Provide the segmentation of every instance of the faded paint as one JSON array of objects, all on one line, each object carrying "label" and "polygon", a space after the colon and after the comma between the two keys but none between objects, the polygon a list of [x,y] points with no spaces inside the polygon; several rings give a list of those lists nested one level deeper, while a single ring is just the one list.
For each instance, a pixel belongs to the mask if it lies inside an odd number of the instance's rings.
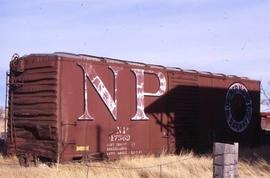
[{"label": "faded paint", "polygon": [[[149,70],[135,69],[131,69],[132,72],[134,72],[136,79],[136,95],[137,101],[136,114],[130,120],[147,120],[149,119],[146,115],[144,111],[144,96],[156,96],[154,97],[162,96],[166,91],[167,85],[165,75],[161,72],[156,72]],[[92,65],[88,64],[84,64],[77,63],[82,68],[84,76],[84,114],[79,117],[78,120],[92,120],[94,119],[90,114],[88,110],[87,78],[95,88],[98,94],[99,94],[112,115],[114,120],[117,120],[117,100],[118,72],[123,68],[109,66],[113,73],[114,77],[114,94],[115,98],[113,100],[110,94],[102,81],[95,71]],[[159,82],[159,89],[154,93],[144,92],[144,73],[154,74],[157,78]]]},{"label": "faded paint", "polygon": [[80,120],[93,120],[94,118],[89,114],[88,109],[87,85],[86,81],[87,82],[86,78],[88,78],[92,85],[93,85],[97,92],[100,96],[112,115],[114,120],[118,119],[117,118],[117,80],[118,72],[122,69],[118,67],[111,67],[109,68],[113,71],[115,84],[115,92],[114,90],[115,99],[112,98],[111,95],[98,75],[91,64],[83,63],[78,63],[78,65],[82,68],[84,75],[84,87],[85,85],[84,92],[84,114],[77,119]]},{"label": "faded paint", "polygon": [[[165,76],[164,75],[162,72],[156,72],[148,70],[146,71],[142,69],[134,69],[133,67],[132,71],[135,75],[136,79],[136,93],[137,103],[136,114],[130,119],[133,120],[149,120],[144,111],[144,96],[161,96],[165,93],[167,85]],[[144,73],[146,72],[155,75],[159,81],[160,85],[158,91],[157,91],[154,93],[150,93],[144,92]]]},{"label": "faded paint", "polygon": [[[24,71],[17,66],[11,65],[8,128],[7,141],[9,153],[26,156],[47,158],[53,161],[64,162],[85,157],[89,158],[106,157],[114,159],[122,155],[145,154],[160,153],[165,150],[171,153],[179,153],[182,148],[195,149],[210,148],[212,141],[235,141],[244,142],[248,145],[252,145],[259,140],[256,134],[260,134],[258,119],[260,100],[260,82],[236,77],[221,76],[175,70],[160,67],[154,68],[148,65],[109,60],[100,57],[59,54],[43,55],[30,55],[16,60],[24,60]],[[242,82],[248,90],[252,101],[252,119],[245,131],[241,133],[231,131],[227,123],[224,108],[225,99],[229,87],[236,82]],[[78,116],[83,120],[92,122],[78,122]],[[94,92],[90,92],[89,85],[93,85]],[[147,122],[136,122],[132,120],[147,120]],[[108,90],[109,84],[113,84],[112,90]],[[105,78],[108,74],[113,76]]]},{"label": "faded paint", "polygon": [[111,112],[113,112],[115,117],[114,120],[118,119],[117,118],[117,107],[118,107],[117,103],[118,99],[118,74],[122,69],[121,67],[111,66],[108,67],[112,70],[112,71],[114,75],[114,94],[115,98],[114,99],[115,107],[113,111]]}]

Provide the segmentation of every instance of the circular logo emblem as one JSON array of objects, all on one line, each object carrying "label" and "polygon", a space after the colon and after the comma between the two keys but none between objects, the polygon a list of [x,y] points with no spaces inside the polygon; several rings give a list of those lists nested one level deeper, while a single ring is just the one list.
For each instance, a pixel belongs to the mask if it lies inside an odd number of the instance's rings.
[{"label": "circular logo emblem", "polygon": [[252,116],[252,102],[251,98],[247,89],[243,84],[239,83],[234,83],[234,84],[230,86],[228,90],[226,95],[225,108],[226,121],[230,128],[232,130],[239,133],[244,131],[248,126],[251,120]]}]

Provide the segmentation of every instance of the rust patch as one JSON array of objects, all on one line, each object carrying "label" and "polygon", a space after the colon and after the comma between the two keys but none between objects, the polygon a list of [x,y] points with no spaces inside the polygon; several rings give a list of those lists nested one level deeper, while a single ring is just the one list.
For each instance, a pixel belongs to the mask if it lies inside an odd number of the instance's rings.
[{"label": "rust patch", "polygon": [[261,115],[261,127],[263,130],[270,131],[270,113],[268,112],[262,112]]},{"label": "rust patch", "polygon": [[[47,55],[41,54],[30,55],[20,58],[18,57],[11,62],[10,70],[9,111],[7,140],[9,153],[35,158],[39,157],[62,162],[85,157],[87,158],[106,157],[114,159],[124,155],[134,155],[165,152],[178,153],[184,148],[202,152],[210,148],[213,141],[224,142],[239,142],[244,145],[252,145],[259,140],[260,128],[260,122],[258,114],[260,110],[260,81],[220,74],[214,74],[207,72],[187,71],[176,68],[170,68],[91,56],[56,53]],[[268,117],[262,113],[262,128],[269,128]]]}]

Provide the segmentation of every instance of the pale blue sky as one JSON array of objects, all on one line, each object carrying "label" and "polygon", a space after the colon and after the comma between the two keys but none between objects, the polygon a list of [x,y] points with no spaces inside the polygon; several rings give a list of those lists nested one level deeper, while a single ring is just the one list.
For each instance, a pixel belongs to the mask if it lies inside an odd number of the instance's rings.
[{"label": "pale blue sky", "polygon": [[119,0],[115,1],[95,0],[37,0],[33,1],[27,0],[22,1],[0,0],[0,50],[1,54],[0,71],[0,105],[4,99],[5,84],[4,79],[5,72],[8,68],[8,63],[13,53],[17,53],[21,55],[33,53],[49,53],[60,51],[89,54],[157,64],[215,72],[221,72],[227,74],[233,74],[262,80],[264,86],[270,92],[270,89],[267,83],[270,79],[270,1],[262,0],[147,0]]}]

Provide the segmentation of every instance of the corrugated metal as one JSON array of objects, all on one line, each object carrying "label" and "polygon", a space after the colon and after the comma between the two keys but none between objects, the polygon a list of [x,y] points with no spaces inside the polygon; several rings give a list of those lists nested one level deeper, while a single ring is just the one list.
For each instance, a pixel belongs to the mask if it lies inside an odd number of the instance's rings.
[{"label": "corrugated metal", "polygon": [[15,149],[17,154],[28,152],[30,151],[35,154],[53,159],[56,157],[57,149],[57,128],[56,124],[57,112],[57,62],[52,60],[48,57],[41,59],[40,60],[34,57],[28,57],[30,58],[20,59],[24,66],[24,67],[20,69],[24,71],[18,71],[14,60],[11,64],[10,79],[9,119],[8,136],[8,143],[11,147],[10,152]]},{"label": "corrugated metal", "polygon": [[193,148],[198,142],[197,137],[197,125],[196,125],[198,117],[198,105],[199,93],[198,80],[198,76],[193,74],[183,73],[169,72],[168,77],[169,75],[169,83],[168,106],[168,112],[173,113],[174,117],[172,117],[172,124],[174,128],[174,139],[177,150],[175,151],[179,152],[181,147],[189,148]]},{"label": "corrugated metal", "polygon": [[[177,68],[167,68],[160,66],[146,64],[85,55],[74,55],[66,53],[56,53],[54,54],[37,54],[14,59],[11,63],[11,67],[9,111],[9,125],[8,134],[9,152],[19,155],[24,155],[24,159],[42,157],[55,161],[66,162],[74,159],[104,157],[112,159],[125,155],[134,155],[166,152],[180,152],[181,148],[186,148],[201,151],[209,149],[213,141],[225,141],[230,142],[237,141],[250,145],[258,141],[259,125],[259,118],[260,82],[254,80],[221,74],[213,74],[209,72],[200,72],[193,70],[184,70]],[[251,99],[252,105],[249,101],[242,103],[246,120],[237,123],[228,113],[237,114],[238,109],[231,105],[234,96],[242,92],[242,98]],[[249,112],[252,107],[252,118]],[[235,84],[236,88],[229,89]]]}]

